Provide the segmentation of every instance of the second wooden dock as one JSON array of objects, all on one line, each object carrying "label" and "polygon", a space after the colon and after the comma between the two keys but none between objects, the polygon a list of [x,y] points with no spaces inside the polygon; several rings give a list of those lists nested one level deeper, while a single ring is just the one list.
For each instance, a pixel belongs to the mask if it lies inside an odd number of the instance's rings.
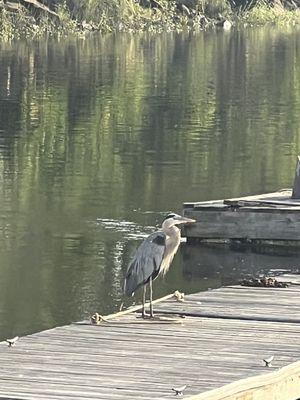
[{"label": "second wooden dock", "polygon": [[196,219],[196,223],[185,227],[184,232],[189,242],[200,240],[235,240],[276,244],[300,245],[300,199],[291,199],[292,189],[287,189],[277,192],[237,198],[199,202],[188,202],[183,204],[183,214],[187,217]]},{"label": "second wooden dock", "polygon": [[220,200],[216,200],[197,202],[187,202],[183,204],[183,214],[187,217],[195,219],[198,222],[185,227],[184,232],[188,241],[236,241],[248,242],[261,244],[292,245],[300,247],[300,156],[297,156],[295,174],[293,189],[283,189],[276,192]]}]

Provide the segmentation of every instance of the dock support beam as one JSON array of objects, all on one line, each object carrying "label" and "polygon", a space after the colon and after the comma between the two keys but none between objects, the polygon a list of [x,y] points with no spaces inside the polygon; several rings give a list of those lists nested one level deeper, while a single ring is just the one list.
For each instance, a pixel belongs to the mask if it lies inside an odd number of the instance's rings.
[{"label": "dock support beam", "polygon": [[297,160],[295,174],[293,189],[292,196],[293,199],[300,199],[300,158],[298,155]]}]

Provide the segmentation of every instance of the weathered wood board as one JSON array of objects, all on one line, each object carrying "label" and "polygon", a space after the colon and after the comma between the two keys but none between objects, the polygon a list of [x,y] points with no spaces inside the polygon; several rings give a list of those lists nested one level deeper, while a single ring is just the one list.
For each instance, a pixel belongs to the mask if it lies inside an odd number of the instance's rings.
[{"label": "weathered wood board", "polygon": [[224,386],[218,389],[212,390],[204,393],[189,397],[189,400],[267,400],[299,400],[300,374],[300,361],[299,361],[268,374],[265,374],[240,380]]},{"label": "weathered wood board", "polygon": [[172,312],[190,316],[216,318],[246,320],[288,322],[300,324],[300,285],[292,285],[286,288],[275,288],[236,286],[230,286],[205,292],[189,295],[179,310],[176,301],[169,300],[158,306],[160,312],[168,313]]},{"label": "weathered wood board", "polygon": [[193,238],[206,239],[227,239],[268,240],[300,241],[300,199],[291,199],[291,189],[279,192],[271,193],[263,195],[251,196],[233,199],[221,200],[216,200],[209,202],[184,203],[184,208],[183,212],[185,216],[196,219],[196,223],[184,227],[183,234],[189,239]]},{"label": "weathered wood board", "polygon": [[[95,325],[77,324],[53,329],[21,338],[14,347],[9,348],[5,342],[0,343],[0,399],[69,399],[155,399],[174,398],[172,387],[187,385],[183,398],[197,395],[206,396],[205,392],[246,378],[269,374],[300,359],[300,285],[292,285],[285,289],[251,288],[234,286],[186,296],[185,303],[169,300],[156,307],[157,311],[162,310],[172,314],[167,320],[145,321],[134,315],[128,315]],[[262,359],[274,354],[274,360],[270,368],[265,367]],[[211,314],[212,318],[203,317],[204,313]],[[253,318],[248,320],[239,318],[244,316]],[[225,319],[228,314],[231,319]]]},{"label": "weathered wood board", "polygon": [[187,226],[184,232],[188,238],[195,237],[199,238],[234,239],[277,240],[300,240],[300,212],[280,210],[272,212],[260,209],[247,209],[243,208],[236,211],[222,211],[194,210],[188,209],[183,213],[187,217],[196,219],[197,223]]},{"label": "weathered wood board", "polygon": [[[236,203],[242,200],[251,202],[252,201],[273,201],[283,202],[288,201],[286,202],[292,201],[295,206],[295,204],[300,205],[299,199],[291,199],[292,193],[292,189],[282,189],[281,191],[262,194],[246,196],[235,198],[226,199],[225,202],[229,202]],[[212,200],[200,202],[184,202],[184,208],[195,208],[205,206],[216,205],[221,206],[219,205],[224,205],[224,200]]]}]

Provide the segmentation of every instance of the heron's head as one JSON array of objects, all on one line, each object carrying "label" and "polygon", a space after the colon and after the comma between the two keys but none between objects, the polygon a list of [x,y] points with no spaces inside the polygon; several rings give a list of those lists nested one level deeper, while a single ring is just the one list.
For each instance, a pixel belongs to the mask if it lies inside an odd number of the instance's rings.
[{"label": "heron's head", "polygon": [[162,225],[165,228],[169,228],[175,225],[185,224],[194,223],[196,222],[196,220],[185,217],[182,216],[174,213],[169,213],[165,218]]}]

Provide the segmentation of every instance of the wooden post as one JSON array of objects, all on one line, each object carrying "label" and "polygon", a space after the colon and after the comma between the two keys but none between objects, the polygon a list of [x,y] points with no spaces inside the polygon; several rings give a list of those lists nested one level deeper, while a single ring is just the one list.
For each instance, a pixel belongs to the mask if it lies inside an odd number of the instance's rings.
[{"label": "wooden post", "polygon": [[293,199],[300,199],[300,158],[298,155],[297,160],[295,174],[293,189],[292,196]]}]

